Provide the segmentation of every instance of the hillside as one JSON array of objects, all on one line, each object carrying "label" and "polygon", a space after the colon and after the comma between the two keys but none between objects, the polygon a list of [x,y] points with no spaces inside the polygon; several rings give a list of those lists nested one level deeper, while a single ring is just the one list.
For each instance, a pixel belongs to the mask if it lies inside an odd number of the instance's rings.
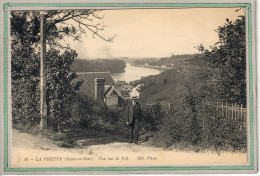
[{"label": "hillside", "polygon": [[152,76],[147,77],[140,81],[135,83],[137,84],[142,82],[145,85],[141,88],[140,95],[140,101],[143,104],[151,104],[159,102],[163,103],[167,102],[171,102],[171,104],[176,104],[174,103],[182,102],[182,100],[187,93],[189,85],[196,84],[202,85],[207,83],[208,70],[203,63],[203,61],[198,58],[190,59],[175,65],[173,69],[167,70],[158,75]]},{"label": "hillside", "polygon": [[171,55],[170,57],[156,58],[158,59],[153,58],[139,59],[134,60],[133,64],[136,65],[141,65],[158,66],[166,66],[171,67],[172,65],[176,65],[182,62],[184,62],[194,58],[194,57],[198,57],[201,55],[199,54],[184,54],[182,55]]}]

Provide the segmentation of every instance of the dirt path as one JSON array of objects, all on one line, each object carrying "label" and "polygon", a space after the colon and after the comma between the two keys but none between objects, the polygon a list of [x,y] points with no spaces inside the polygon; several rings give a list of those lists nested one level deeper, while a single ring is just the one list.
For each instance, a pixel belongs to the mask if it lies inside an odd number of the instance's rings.
[{"label": "dirt path", "polygon": [[[101,136],[93,138],[89,138],[78,140],[78,147],[74,148],[65,148],[59,147],[51,140],[39,135],[34,136],[30,134],[20,132],[14,129],[12,132],[12,153],[11,151],[12,166],[19,166],[23,167],[30,166],[42,167],[69,166],[85,166],[83,167],[92,166],[128,166],[147,165],[151,166],[160,165],[202,165],[215,164],[219,165],[228,164],[245,164],[247,161],[247,153],[232,153],[224,152],[219,154],[210,152],[187,152],[171,150],[169,151],[150,146],[146,143],[142,143],[141,145],[130,144],[124,141],[113,141],[113,135],[110,139],[101,135]],[[103,140],[107,138],[107,142]]]}]

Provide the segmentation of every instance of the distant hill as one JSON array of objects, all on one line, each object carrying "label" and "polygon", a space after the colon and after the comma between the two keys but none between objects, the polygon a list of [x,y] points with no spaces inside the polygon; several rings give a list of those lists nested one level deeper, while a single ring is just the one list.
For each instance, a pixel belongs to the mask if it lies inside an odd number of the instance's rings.
[{"label": "distant hill", "polygon": [[134,60],[133,64],[136,65],[142,65],[146,64],[152,66],[161,66],[165,65],[165,66],[178,64],[180,62],[184,62],[184,61],[192,59],[192,58],[200,56],[199,54],[186,54],[182,55],[173,55],[169,57],[159,58],[156,59],[154,58],[138,59]]},{"label": "distant hill", "polygon": [[126,62],[122,60],[114,59],[98,59],[92,60],[80,59],[76,59],[72,65],[72,67],[71,69],[76,72],[101,72],[108,71],[112,73],[123,73],[126,66]]}]

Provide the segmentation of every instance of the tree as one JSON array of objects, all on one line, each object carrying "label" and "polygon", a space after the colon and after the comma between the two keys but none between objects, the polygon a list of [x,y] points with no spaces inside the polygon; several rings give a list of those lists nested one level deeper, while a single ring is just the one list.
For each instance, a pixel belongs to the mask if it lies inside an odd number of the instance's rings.
[{"label": "tree", "polygon": [[233,103],[246,104],[246,33],[245,16],[239,16],[239,18],[233,22],[226,18],[226,25],[219,27],[216,31],[219,37],[219,41],[212,47],[210,51],[206,49],[201,45],[197,48],[205,55],[202,57],[213,73],[212,81],[210,86],[215,87],[215,92],[221,101],[225,101]]},{"label": "tree", "polygon": [[75,91],[79,89],[81,82],[73,82],[73,79],[76,78],[76,73],[71,71],[71,67],[72,63],[77,55],[75,51],[71,52],[66,50],[62,55],[58,50],[54,49],[50,49],[47,54],[46,65],[47,66],[46,70],[46,74],[47,86],[46,85],[47,93],[47,98],[48,112],[49,116],[48,117],[48,124],[52,124],[52,128],[56,131],[62,130],[64,126],[66,126],[71,116],[70,108],[72,104],[72,99],[76,95]]},{"label": "tree", "polygon": [[[66,37],[71,37],[75,40],[79,40],[82,36],[88,37],[88,35],[96,36],[106,41],[110,42],[114,39],[115,35],[111,37],[105,37],[99,32],[104,30],[105,25],[100,22],[104,18],[99,15],[100,10],[56,10],[54,11],[45,11],[47,37],[47,41],[49,45],[54,46],[65,47],[60,45],[59,41],[60,41]],[[31,42],[29,43],[38,43],[40,39],[40,16],[39,11],[11,11],[11,25],[12,29],[11,33],[19,38],[23,41],[26,40]]]},{"label": "tree", "polygon": [[40,106],[39,102],[40,98],[39,89],[39,54],[35,54],[31,46],[24,41],[22,45],[19,41],[15,36],[12,36],[11,49],[11,62],[12,68],[11,66],[12,88],[11,86],[12,94],[12,114],[13,124],[29,124],[29,126],[34,125],[40,122],[40,113],[39,106]]},{"label": "tree", "polygon": [[[71,65],[78,54],[68,46],[63,46],[60,41],[66,37],[71,37],[75,40],[79,40],[82,35],[88,37],[89,35],[96,36],[106,41],[112,41],[114,37],[108,38],[105,37],[99,32],[104,30],[104,24],[99,23],[104,18],[99,16],[99,11],[95,10],[59,10],[57,11],[45,11],[46,22],[46,26],[47,43],[48,47],[46,64],[47,90],[47,104],[49,104],[48,112],[50,117],[49,121],[53,128],[58,130],[61,124],[65,124],[70,116],[69,108],[71,104],[70,101],[75,92],[80,87],[80,82],[73,83],[73,80],[76,76],[76,74],[70,70]],[[39,112],[39,62],[40,20],[40,16],[39,11],[11,11],[11,46],[12,88],[12,112],[14,124],[26,124],[30,126],[39,124],[40,119]]]}]

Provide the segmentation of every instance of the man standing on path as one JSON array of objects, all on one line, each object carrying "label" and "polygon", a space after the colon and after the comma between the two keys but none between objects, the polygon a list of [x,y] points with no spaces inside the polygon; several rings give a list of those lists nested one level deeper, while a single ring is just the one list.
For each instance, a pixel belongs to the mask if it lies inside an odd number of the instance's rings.
[{"label": "man standing on path", "polygon": [[137,99],[137,97],[132,97],[132,101],[130,101],[126,107],[126,122],[127,126],[130,126],[130,139],[129,143],[133,143],[138,144],[139,128],[139,124],[141,117],[141,105],[136,101]]}]

